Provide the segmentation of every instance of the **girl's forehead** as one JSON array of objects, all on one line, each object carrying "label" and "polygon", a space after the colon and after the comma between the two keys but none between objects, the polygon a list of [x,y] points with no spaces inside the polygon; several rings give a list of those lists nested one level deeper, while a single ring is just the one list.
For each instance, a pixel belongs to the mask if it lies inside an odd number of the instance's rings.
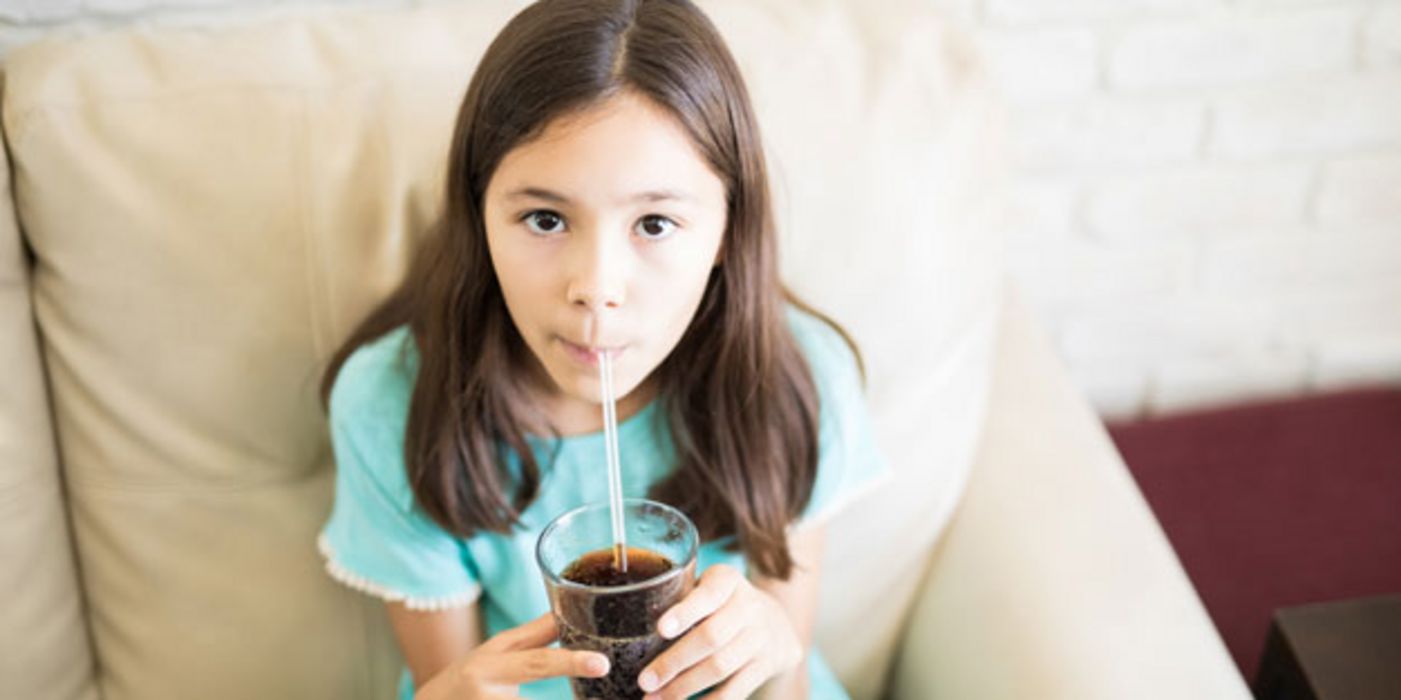
[{"label": "girl's forehead", "polygon": [[587,193],[611,200],[664,191],[701,201],[724,197],[724,186],[680,122],[668,111],[629,93],[622,93],[589,108],[554,119],[537,137],[514,147],[501,161],[493,178],[493,186],[502,195],[514,195],[523,190],[544,189],[568,196],[568,192]]},{"label": "girl's forehead", "polygon": [[635,124],[644,123],[664,128],[668,127],[682,129],[670,111],[649,98],[631,90],[623,90],[599,101],[591,103],[582,108],[570,111],[556,117],[547,123],[541,134],[541,139],[556,138],[566,138],[574,133],[604,124],[616,122]]}]

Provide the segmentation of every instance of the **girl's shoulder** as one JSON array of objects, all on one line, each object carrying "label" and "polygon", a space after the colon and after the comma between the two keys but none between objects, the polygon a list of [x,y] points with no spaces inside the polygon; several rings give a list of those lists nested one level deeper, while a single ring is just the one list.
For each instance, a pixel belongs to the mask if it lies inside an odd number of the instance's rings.
[{"label": "girl's shoulder", "polygon": [[883,483],[892,473],[877,445],[865,395],[865,384],[857,355],[840,330],[821,318],[790,306],[788,313],[790,326],[809,366],[815,386],[819,405],[818,428],[818,466],[810,497],[794,527],[805,527],[825,520]]},{"label": "girl's shoulder", "polygon": [[862,383],[860,377],[861,373],[855,352],[840,332],[825,320],[790,304],[786,309],[789,328],[799,346],[820,389],[849,386],[853,381],[858,386]]},{"label": "girl's shoulder", "polygon": [[401,420],[405,417],[417,369],[417,351],[407,324],[395,328],[355,349],[343,363],[333,383],[328,403],[329,412],[333,422],[377,422],[385,420]]}]

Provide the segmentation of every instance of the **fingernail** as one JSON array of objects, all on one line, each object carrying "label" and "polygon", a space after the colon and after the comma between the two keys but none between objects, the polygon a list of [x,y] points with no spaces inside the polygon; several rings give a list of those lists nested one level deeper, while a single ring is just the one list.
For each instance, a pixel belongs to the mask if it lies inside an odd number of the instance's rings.
[{"label": "fingernail", "polygon": [[677,624],[674,618],[666,617],[659,622],[659,631],[663,637],[670,638],[676,634],[677,630]]},{"label": "fingernail", "polygon": [[652,671],[644,671],[639,677],[638,682],[641,689],[647,692],[655,690],[657,683],[657,677]]},{"label": "fingernail", "polygon": [[594,674],[601,675],[606,674],[609,668],[609,664],[607,658],[600,656],[593,656],[586,661],[586,667],[589,672]]}]

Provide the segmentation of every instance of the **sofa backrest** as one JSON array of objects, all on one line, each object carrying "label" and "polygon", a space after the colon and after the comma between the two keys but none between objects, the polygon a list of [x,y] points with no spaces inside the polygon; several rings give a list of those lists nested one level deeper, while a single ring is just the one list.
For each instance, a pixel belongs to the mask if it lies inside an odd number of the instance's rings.
[{"label": "sofa backrest", "polygon": [[[521,2],[484,0],[402,10],[334,11],[261,25],[213,30],[137,29],[21,48],[7,58],[2,127],[13,164],[16,218],[34,258],[27,274],[13,234],[0,230],[0,274],[6,358],[17,357],[23,376],[13,406],[7,378],[2,427],[24,434],[22,480],[33,488],[33,511],[0,504],[0,579],[41,587],[9,554],[22,551],[42,568],[44,599],[0,599],[0,643],[21,638],[20,620],[46,616],[40,662],[16,670],[25,688],[42,687],[45,669],[91,667],[79,611],[84,610],[104,698],[386,697],[401,665],[381,604],[336,585],[323,573],[313,540],[331,505],[333,467],[316,386],[328,355],[370,306],[398,283],[413,245],[437,213],[451,123],[478,56]],[[746,71],[770,153],[788,280],[801,294],[848,325],[866,353],[877,430],[898,478],[835,520],[818,639],[857,697],[874,697],[924,557],[958,496],[980,425],[1000,278],[997,243],[986,220],[995,172],[996,113],[969,49],[938,19],[912,10],[877,18],[856,12],[860,2],[703,1]],[[42,349],[83,596],[79,599],[61,511],[37,347]],[[77,685],[47,697],[83,697]]]},{"label": "sofa backrest", "polygon": [[[30,300],[28,252],[22,244],[11,197],[0,195],[0,365],[3,369],[0,392],[0,591],[7,592],[0,601],[0,691],[0,698],[45,697],[68,699],[96,697],[92,658],[72,548],[44,374]],[[10,190],[9,161],[0,154],[0,194]]]}]

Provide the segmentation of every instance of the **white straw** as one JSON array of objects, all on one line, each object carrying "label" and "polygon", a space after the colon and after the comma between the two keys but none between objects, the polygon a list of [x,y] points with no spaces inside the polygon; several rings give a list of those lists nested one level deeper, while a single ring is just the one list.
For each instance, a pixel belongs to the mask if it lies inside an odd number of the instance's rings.
[{"label": "white straw", "polygon": [[627,571],[627,552],[625,536],[621,473],[617,435],[617,423],[611,361],[611,355],[606,351],[599,351],[600,376],[605,434],[605,452],[607,461],[608,479],[614,550],[621,559],[617,564],[621,571]]}]

